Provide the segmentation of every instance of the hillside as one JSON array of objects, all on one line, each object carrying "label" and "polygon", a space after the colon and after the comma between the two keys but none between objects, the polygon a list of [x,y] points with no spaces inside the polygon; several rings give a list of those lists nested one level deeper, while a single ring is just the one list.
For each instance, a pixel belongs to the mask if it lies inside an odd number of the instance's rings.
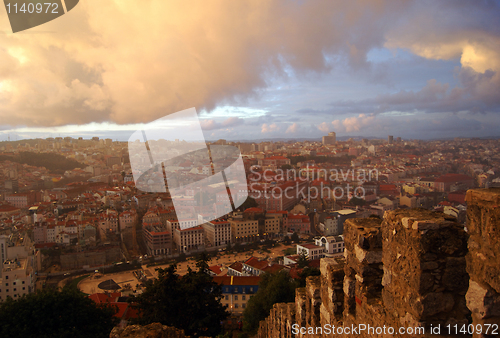
[{"label": "hillside", "polygon": [[57,174],[63,174],[67,170],[71,170],[77,168],[83,168],[85,165],[75,160],[67,158],[59,154],[51,153],[42,153],[24,152],[11,156],[9,155],[0,155],[0,161],[8,160],[22,164],[27,164],[33,166],[44,167],[52,173]]}]

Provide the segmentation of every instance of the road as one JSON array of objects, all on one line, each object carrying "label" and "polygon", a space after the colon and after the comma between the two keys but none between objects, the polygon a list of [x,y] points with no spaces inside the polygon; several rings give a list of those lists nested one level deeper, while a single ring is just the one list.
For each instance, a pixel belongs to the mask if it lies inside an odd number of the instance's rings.
[{"label": "road", "polygon": [[[223,254],[211,259],[208,265],[221,265],[223,271],[222,276],[227,272],[227,267],[237,261],[243,262],[252,256],[252,255],[260,259],[274,260],[276,257],[283,256],[284,251],[289,248],[295,248],[295,244],[284,246],[286,245],[282,245],[270,249],[270,253],[262,252],[261,254],[257,253],[261,250],[230,254]],[[131,271],[122,272],[109,274],[96,278],[93,276],[87,278],[81,281],[78,285],[79,289],[84,292],[89,294],[99,292],[103,292],[104,290],[99,289],[97,285],[105,280],[112,279],[120,285],[129,283],[134,291],[139,283]],[[196,262],[193,258],[177,264],[177,272],[179,275],[183,275],[187,273],[189,267],[194,270],[196,270]],[[168,264],[163,265],[148,267],[144,264],[142,267],[148,277],[157,277],[157,273],[156,269],[161,268],[167,268]]]}]

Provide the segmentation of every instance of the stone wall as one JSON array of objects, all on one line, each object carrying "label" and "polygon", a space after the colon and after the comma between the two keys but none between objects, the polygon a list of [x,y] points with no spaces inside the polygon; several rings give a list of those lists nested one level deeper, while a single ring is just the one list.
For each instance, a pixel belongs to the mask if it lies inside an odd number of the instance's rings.
[{"label": "stone wall", "polygon": [[124,328],[115,327],[110,334],[110,338],[188,338],[191,336],[185,336],[184,331],[173,327],[169,327],[158,323],[153,323],[145,326],[137,325],[130,325]]},{"label": "stone wall", "polygon": [[[275,304],[268,318],[261,322],[257,337],[328,337],[334,335],[324,327],[335,330],[335,336],[364,337],[390,337],[436,337],[439,329],[442,337],[458,337],[447,329],[470,324],[500,324],[500,189],[470,190],[467,195],[468,209],[468,233],[462,226],[446,215],[422,209],[398,210],[386,213],[383,220],[372,218],[347,220],[344,231],[346,248],[345,259],[326,258],[321,260],[321,276],[308,278],[305,288],[297,289],[295,303]],[[425,330],[410,334],[397,331],[401,328],[409,329],[420,326]],[[358,328],[357,332],[338,334],[337,327]],[[313,330],[302,335],[293,324]],[[368,331],[368,326],[382,330],[385,324],[385,332]],[[476,337],[490,337],[482,333],[476,333]],[[365,325],[365,331],[359,332],[361,323]],[[396,329],[392,335],[389,331],[390,327]]]},{"label": "stone wall", "polygon": [[[467,271],[470,276],[469,287],[466,297],[467,305],[472,313],[473,324],[500,324],[500,188],[493,188],[484,190],[469,190],[466,197],[467,205],[467,224],[469,235],[469,252],[467,256]],[[476,334],[475,337],[486,337],[486,335]]]},{"label": "stone wall", "polygon": [[85,266],[99,266],[109,264],[113,262],[117,262],[121,260],[123,256],[122,255],[119,246],[114,246],[103,249],[99,249],[79,252],[75,253],[63,254],[60,257],[61,267],[63,270],[80,269]]}]

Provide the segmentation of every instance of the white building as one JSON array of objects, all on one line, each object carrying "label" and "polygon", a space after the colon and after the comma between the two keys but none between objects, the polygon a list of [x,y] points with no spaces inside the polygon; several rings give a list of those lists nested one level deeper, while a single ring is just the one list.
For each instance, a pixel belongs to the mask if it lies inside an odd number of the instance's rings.
[{"label": "white building", "polygon": [[343,256],[345,248],[344,239],[342,235],[340,236],[324,236],[315,240],[315,244],[324,248],[325,257],[334,257]]},{"label": "white building", "polygon": [[41,262],[40,251],[34,251],[32,246],[33,244],[31,240],[25,237],[23,241],[19,241],[17,246],[9,246],[8,237],[4,236],[0,236],[0,302],[5,301],[9,297],[15,300],[28,293],[34,292],[37,268]]},{"label": "white building", "polygon": [[299,255],[304,252],[308,260],[312,260],[319,259],[325,257],[325,249],[324,247],[313,244],[297,244],[297,255]]},{"label": "white building", "polygon": [[30,257],[14,260],[7,260],[3,263],[2,276],[0,279],[0,301],[5,301],[9,297],[15,300],[26,294],[34,291],[34,273]]}]

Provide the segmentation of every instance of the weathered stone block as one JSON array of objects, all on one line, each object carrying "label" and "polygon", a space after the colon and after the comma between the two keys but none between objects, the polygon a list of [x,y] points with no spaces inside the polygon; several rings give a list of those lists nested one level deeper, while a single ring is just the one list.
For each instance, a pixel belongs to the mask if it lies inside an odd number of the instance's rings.
[{"label": "weathered stone block", "polygon": [[407,217],[403,217],[401,221],[402,221],[403,226],[408,229],[412,228],[412,226],[415,220],[414,218]]},{"label": "weathered stone block", "polygon": [[412,229],[415,230],[434,230],[439,228],[439,225],[433,222],[425,221],[414,221],[412,225]]},{"label": "weathered stone block", "polygon": [[449,312],[453,307],[455,302],[451,293],[429,293],[420,299],[416,304],[416,309],[421,319],[432,319],[431,317],[437,314],[444,312]]},{"label": "weathered stone block", "polygon": [[468,283],[469,277],[466,271],[466,261],[465,257],[447,257],[446,260],[446,266],[443,273],[441,282],[444,287],[448,290],[457,292],[464,295],[468,287]]},{"label": "weathered stone block", "polygon": [[439,266],[439,264],[438,263],[434,261],[429,261],[431,262],[423,262],[421,265],[422,270],[434,270],[438,268]]},{"label": "weathered stone block", "polygon": [[491,189],[475,189],[467,191],[467,227],[470,235],[469,242],[469,248],[470,252],[467,258],[467,270],[472,279],[486,283],[490,286],[498,293],[500,293],[500,259],[498,252],[500,245],[500,188],[493,188]]},{"label": "weathered stone block", "polygon": [[500,295],[487,286],[483,286],[476,282],[470,279],[469,284],[469,288],[467,294],[466,293],[467,306],[475,316],[482,319],[490,317],[495,317],[500,316]]},{"label": "weathered stone block", "polygon": [[354,248],[356,257],[361,263],[368,264],[382,263],[382,250],[373,251],[365,250],[360,247],[356,244]]}]

